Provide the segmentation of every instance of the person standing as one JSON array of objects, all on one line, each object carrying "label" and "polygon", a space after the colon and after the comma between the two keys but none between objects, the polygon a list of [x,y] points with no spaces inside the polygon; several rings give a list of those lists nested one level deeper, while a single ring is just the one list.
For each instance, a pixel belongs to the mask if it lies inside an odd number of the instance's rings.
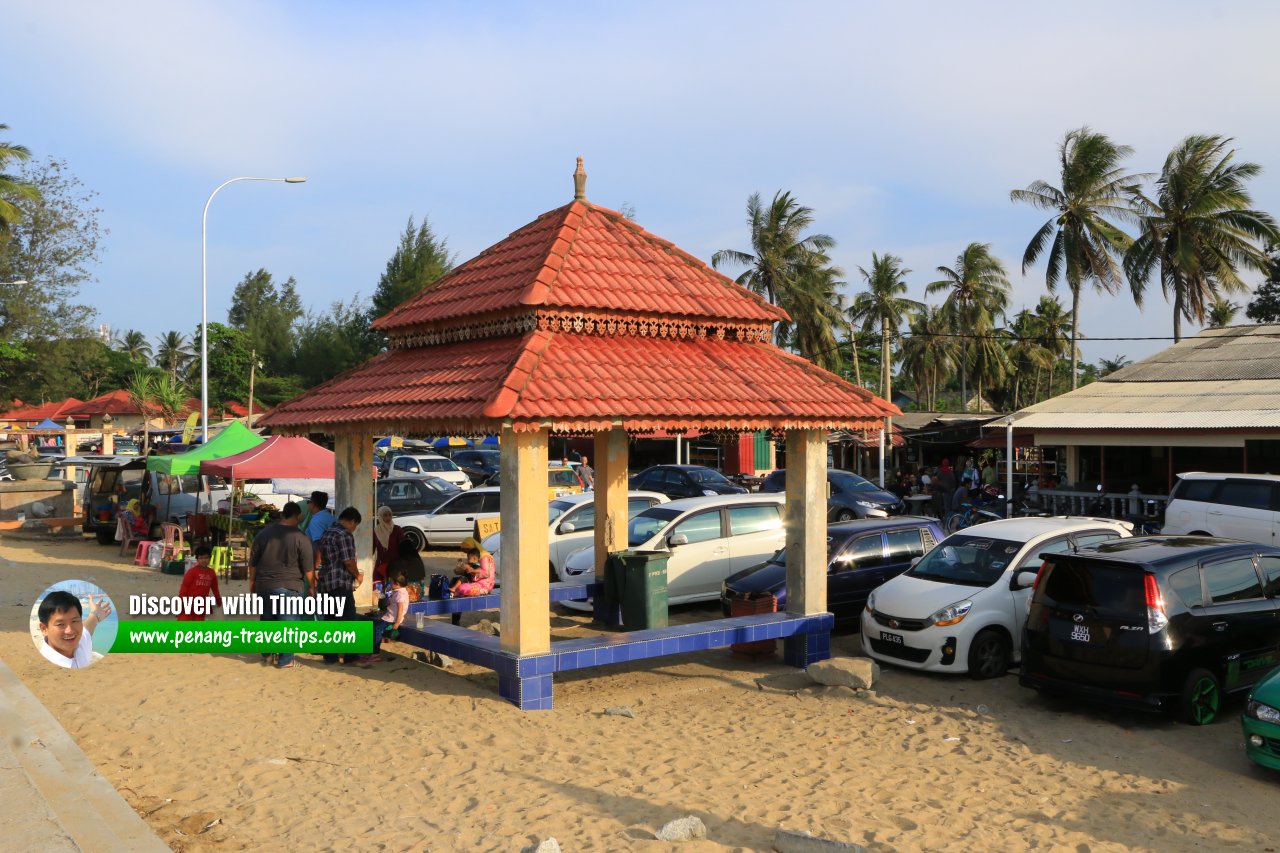
[{"label": "person standing", "polygon": [[374,553],[374,582],[381,582],[388,579],[387,568],[391,561],[398,556],[400,543],[405,535],[403,529],[394,523],[394,515],[389,506],[379,506],[376,512],[373,541]]},{"label": "person standing", "polygon": [[581,457],[579,466],[577,470],[579,476],[583,483],[585,490],[593,490],[594,486],[594,471],[589,465],[589,460],[588,456],[584,455]]},{"label": "person standing", "polygon": [[[265,599],[261,621],[297,621],[300,615],[288,612],[296,609],[297,600],[316,588],[312,543],[300,528],[301,508],[296,502],[289,502],[284,505],[280,520],[266,527],[254,539],[249,558],[249,578],[250,590]],[[293,653],[279,653],[276,664],[278,668],[292,668],[296,666]],[[265,652],[262,656],[263,664],[269,664],[273,655]]]},{"label": "person standing", "polygon": [[[348,507],[339,514],[337,522],[326,530],[317,543],[316,558],[318,592],[342,600],[341,615],[327,613],[322,617],[326,621],[347,621],[355,618],[355,604],[352,590],[362,582],[363,576],[357,565],[354,534],[363,520],[360,512],[353,507]],[[369,663],[360,660],[360,655],[353,653],[342,653],[341,662],[367,667]],[[326,653],[324,659],[326,664],[337,663],[340,657],[337,653]]]},{"label": "person standing", "polygon": [[988,457],[982,470],[981,477],[983,484],[989,486],[997,485],[997,480],[998,474],[996,466],[992,458]]},{"label": "person standing", "polygon": [[307,536],[313,544],[317,543],[321,537],[335,522],[334,516],[327,508],[329,497],[327,493],[322,491],[314,491],[308,501],[308,519],[305,531]]}]

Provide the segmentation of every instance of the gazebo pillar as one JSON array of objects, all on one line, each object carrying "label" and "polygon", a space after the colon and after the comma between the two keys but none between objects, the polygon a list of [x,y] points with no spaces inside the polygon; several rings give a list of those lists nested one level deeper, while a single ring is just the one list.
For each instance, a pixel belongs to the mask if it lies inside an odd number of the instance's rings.
[{"label": "gazebo pillar", "polygon": [[[542,654],[550,651],[550,623],[548,577],[549,550],[547,512],[548,429],[518,432],[503,425],[500,443],[500,474],[504,498],[500,512],[503,546],[500,552],[502,587],[500,603],[501,627],[500,645],[503,651],[519,656]],[[508,685],[500,674],[500,693],[524,707],[519,697],[511,692],[521,689],[520,679],[514,677]]]},{"label": "gazebo pillar", "polygon": [[604,583],[606,562],[609,554],[625,549],[627,545],[628,509],[628,469],[629,447],[627,434],[620,426],[609,430],[597,432],[594,439],[595,470],[595,520],[594,535],[595,575],[597,582]]},{"label": "gazebo pillar", "polygon": [[373,437],[363,433],[340,433],[335,436],[335,516],[349,506],[357,509],[362,515],[361,527],[355,537],[357,565],[363,576],[362,584],[353,592],[357,607],[373,605],[372,584],[374,561],[372,528],[375,518],[373,471]]},{"label": "gazebo pillar", "polygon": [[827,560],[826,537],[827,497],[826,483],[827,453],[826,432],[821,430],[792,430],[787,433],[787,466],[785,510],[787,612],[804,615],[826,612],[827,608]]}]

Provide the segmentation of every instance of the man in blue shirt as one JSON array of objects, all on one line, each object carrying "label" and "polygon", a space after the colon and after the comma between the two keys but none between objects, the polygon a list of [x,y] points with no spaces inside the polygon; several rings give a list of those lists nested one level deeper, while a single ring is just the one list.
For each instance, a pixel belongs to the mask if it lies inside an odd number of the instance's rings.
[{"label": "man in blue shirt", "polygon": [[335,517],[327,508],[329,498],[327,493],[320,491],[314,491],[308,500],[309,518],[306,528],[306,534],[313,544],[317,543],[321,537],[335,522]]}]

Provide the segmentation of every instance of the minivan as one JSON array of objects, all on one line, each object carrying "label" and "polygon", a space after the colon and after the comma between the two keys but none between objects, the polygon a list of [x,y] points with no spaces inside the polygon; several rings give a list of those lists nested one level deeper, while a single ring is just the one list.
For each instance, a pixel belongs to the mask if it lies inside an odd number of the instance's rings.
[{"label": "minivan", "polygon": [[1189,472],[1181,474],[1170,496],[1161,533],[1178,535],[1186,534],[1237,539],[1268,545],[1277,544],[1277,529],[1280,525],[1280,476],[1261,474],[1230,474]]},{"label": "minivan", "polygon": [[1046,693],[1079,695],[1092,700],[1150,710],[1169,709],[1188,724],[1204,725],[1217,718],[1224,694],[1247,690],[1280,661],[1280,548],[1218,538],[1164,535],[1111,541],[1072,553],[1049,553],[1036,575],[1023,640],[1021,683]]},{"label": "minivan", "polygon": [[128,455],[111,456],[96,455],[79,457],[89,468],[81,500],[82,510],[82,531],[95,535],[101,545],[113,545],[115,541],[117,511],[135,497],[144,505],[155,506],[156,521],[179,521],[190,513],[209,512],[221,500],[229,497],[229,491],[221,479],[194,474],[180,476],[146,470],[147,457]]}]

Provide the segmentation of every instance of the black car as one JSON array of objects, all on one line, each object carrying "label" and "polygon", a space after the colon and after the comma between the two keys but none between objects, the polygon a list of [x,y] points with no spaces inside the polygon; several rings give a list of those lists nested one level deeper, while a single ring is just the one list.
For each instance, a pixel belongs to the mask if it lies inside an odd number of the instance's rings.
[{"label": "black car", "polygon": [[[857,625],[871,591],[910,568],[914,560],[929,552],[944,537],[936,519],[902,516],[892,519],[867,519],[830,525],[827,532],[828,577],[827,582],[827,607],[838,623]],[[767,562],[731,575],[722,584],[721,599],[724,616],[730,616],[732,600],[770,594],[776,599],[778,611],[786,607],[786,550],[782,549]]]},{"label": "black car", "polygon": [[1224,694],[1247,690],[1280,660],[1280,549],[1233,540],[1193,536],[1155,536],[1116,540],[1071,553],[1047,554],[1036,578],[1023,640],[1021,684],[1049,693],[1068,694],[1137,708],[1174,710],[1183,721],[1198,725],[1210,723],[1217,716]]},{"label": "black car", "polygon": [[499,450],[485,449],[460,449],[454,451],[450,457],[458,467],[468,475],[474,485],[484,484],[499,471],[500,455]]},{"label": "black car", "polygon": [[[901,514],[904,510],[904,503],[900,497],[851,472],[838,469],[827,469],[827,480],[830,491],[828,499],[828,521],[845,521],[872,516]],[[779,469],[768,474],[760,488],[761,492],[784,492],[786,487],[786,469]]]},{"label": "black car", "polygon": [[394,515],[430,512],[440,505],[446,500],[459,492],[457,486],[438,477],[430,476],[407,476],[378,481],[376,488],[377,506],[389,505]]},{"label": "black car", "polygon": [[672,499],[715,495],[746,494],[748,490],[733,483],[717,470],[703,466],[693,465],[672,465],[652,466],[631,477],[629,481],[629,489],[659,492]]}]

